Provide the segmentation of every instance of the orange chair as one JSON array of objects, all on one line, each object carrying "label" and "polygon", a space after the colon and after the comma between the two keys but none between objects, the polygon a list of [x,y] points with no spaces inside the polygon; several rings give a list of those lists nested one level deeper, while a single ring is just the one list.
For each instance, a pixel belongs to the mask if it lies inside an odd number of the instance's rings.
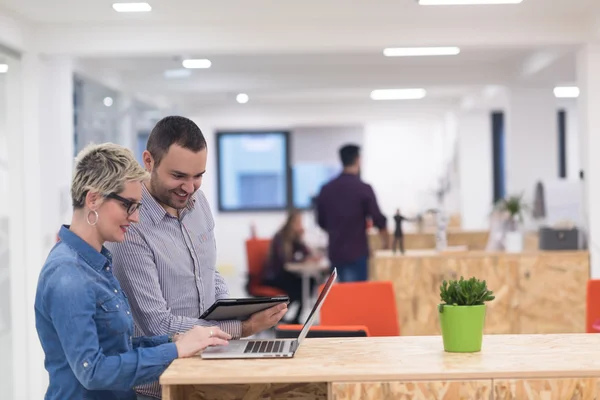
[{"label": "orange chair", "polygon": [[267,239],[250,239],[246,241],[246,245],[248,269],[248,282],[246,288],[250,295],[260,297],[266,297],[284,295],[287,294],[278,288],[276,288],[262,284],[263,274],[263,270],[267,260],[271,240]]},{"label": "orange chair", "polygon": [[[366,337],[370,336],[369,329],[365,325],[347,326],[320,326],[312,326],[307,334],[307,338],[340,337]],[[288,324],[280,324],[275,327],[276,338],[290,338],[294,339],[298,337],[304,325]]]},{"label": "orange chair", "polygon": [[332,286],[328,295],[322,306],[320,316],[320,325],[325,326],[354,325],[367,325],[371,336],[399,336],[400,332],[395,297],[392,282],[382,281],[366,281],[368,282],[338,283]]},{"label": "orange chair", "polygon": [[591,279],[587,281],[586,298],[586,333],[600,333],[600,312],[600,279]]}]

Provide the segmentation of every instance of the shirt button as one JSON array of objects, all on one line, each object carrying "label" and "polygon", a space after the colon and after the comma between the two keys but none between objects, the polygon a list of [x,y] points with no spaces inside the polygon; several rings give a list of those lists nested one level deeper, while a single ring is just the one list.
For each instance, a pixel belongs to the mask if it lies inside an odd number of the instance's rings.
[{"label": "shirt button", "polygon": [[113,292],[118,293],[118,290],[116,289],[113,290],[115,291]]},{"label": "shirt button", "polygon": [[87,363],[89,362],[84,362],[83,365],[84,368],[87,368],[89,364]]},{"label": "shirt button", "polygon": [[128,316],[130,313],[128,310],[127,312],[126,312]]},{"label": "shirt button", "polygon": [[110,271],[110,267],[106,267],[106,271]]},{"label": "shirt button", "polygon": [[119,308],[119,305],[117,303],[116,308]]}]

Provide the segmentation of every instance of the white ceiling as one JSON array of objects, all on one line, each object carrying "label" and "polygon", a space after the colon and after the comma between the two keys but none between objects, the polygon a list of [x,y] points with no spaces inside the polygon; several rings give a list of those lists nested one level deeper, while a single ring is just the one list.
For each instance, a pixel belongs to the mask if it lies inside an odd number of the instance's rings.
[{"label": "white ceiling", "polygon": [[313,24],[325,21],[339,20],[354,21],[364,24],[376,24],[381,21],[417,21],[422,18],[454,18],[469,13],[476,19],[483,18],[506,19],[527,17],[534,18],[549,16],[560,18],[582,17],[589,14],[592,7],[597,7],[598,0],[525,0],[521,5],[513,6],[459,7],[420,7],[415,0],[371,0],[367,1],[327,0],[306,0],[294,2],[277,0],[254,0],[250,1],[228,0],[147,0],[153,7],[152,13],[134,14],[119,14],[113,11],[112,6],[113,0],[0,0],[0,5],[19,14],[29,20],[36,22],[65,23],[100,22],[116,22],[123,21],[145,23],[152,22],[175,23],[187,22],[228,24],[233,21],[251,21],[256,20],[278,22],[294,19],[304,21],[306,29],[311,29]]},{"label": "white ceiling", "polygon": [[531,75],[523,75],[523,67],[533,54],[541,50],[533,48],[505,49],[498,50],[464,49],[459,56],[442,57],[390,58],[374,52],[365,52],[349,54],[215,55],[203,54],[212,61],[212,68],[191,70],[188,77],[166,79],[164,71],[181,69],[181,56],[159,57],[81,58],[77,67],[92,76],[118,75],[118,86],[132,93],[140,93],[148,97],[160,97],[183,106],[231,104],[238,93],[247,93],[253,103],[289,103],[330,102],[343,103],[370,102],[369,95],[373,89],[420,87],[427,89],[427,99],[450,99],[458,102],[466,95],[479,92],[488,85],[543,85],[548,87],[575,80],[574,56],[571,48],[553,47],[544,50],[558,54],[553,63]]},{"label": "white ceiling", "polygon": [[[35,44],[44,52],[78,56],[77,70],[114,87],[143,97],[188,106],[232,104],[237,93],[248,93],[252,103],[277,104],[327,102],[370,103],[369,94],[373,89],[419,87],[427,89],[429,99],[443,99],[458,102],[467,96],[479,93],[488,85],[542,85],[548,87],[575,82],[575,47],[593,24],[600,8],[600,0],[524,0],[521,5],[422,7],[414,0],[306,0],[298,2],[275,0],[146,0],[154,7],[151,13],[121,14],[112,11],[113,0],[0,0],[0,6],[17,14],[34,26]],[[420,45],[460,45],[463,52],[455,57],[387,58],[382,55],[382,48],[397,45]],[[209,58],[213,64],[209,70],[191,70],[191,76],[179,79],[165,79],[165,70],[181,68],[182,57]]]}]

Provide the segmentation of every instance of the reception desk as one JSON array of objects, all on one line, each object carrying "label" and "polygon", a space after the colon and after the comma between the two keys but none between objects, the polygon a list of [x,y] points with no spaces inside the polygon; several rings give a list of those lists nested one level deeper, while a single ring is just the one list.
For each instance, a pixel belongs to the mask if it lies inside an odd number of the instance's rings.
[{"label": "reception desk", "polygon": [[514,254],[473,251],[437,254],[433,251],[412,252],[404,256],[394,255],[388,251],[378,251],[370,261],[370,279],[390,281],[394,284],[401,335],[436,335],[440,333],[436,306],[440,303],[439,288],[443,280],[476,277],[487,282],[488,288],[494,292],[496,299],[490,302],[486,320],[485,333],[492,334],[585,333],[586,285],[590,275],[589,253],[585,251],[563,252],[549,252],[537,251]]},{"label": "reception desk", "polygon": [[163,389],[163,400],[203,399],[220,400],[247,399],[295,399],[378,400],[399,398],[406,399],[517,399],[521,400],[536,399],[592,399],[600,397],[600,334],[573,334],[569,335],[498,335],[484,336],[482,352],[471,354],[444,353],[441,336],[370,338],[308,339],[303,342],[293,359],[221,360],[203,360],[199,357],[175,360],[159,379]]}]

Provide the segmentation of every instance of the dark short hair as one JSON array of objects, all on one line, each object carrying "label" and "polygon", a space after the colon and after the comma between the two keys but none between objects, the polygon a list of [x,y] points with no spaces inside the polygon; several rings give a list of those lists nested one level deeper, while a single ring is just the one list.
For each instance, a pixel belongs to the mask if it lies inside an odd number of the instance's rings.
[{"label": "dark short hair", "polygon": [[176,144],[186,149],[196,152],[206,149],[207,145],[206,140],[201,130],[194,122],[187,118],[180,116],[167,116],[159,121],[150,133],[146,148],[150,152],[157,166],[172,145]]},{"label": "dark short hair", "polygon": [[354,165],[359,156],[360,151],[360,147],[352,144],[348,144],[340,148],[339,153],[341,161],[343,166],[346,167]]}]

